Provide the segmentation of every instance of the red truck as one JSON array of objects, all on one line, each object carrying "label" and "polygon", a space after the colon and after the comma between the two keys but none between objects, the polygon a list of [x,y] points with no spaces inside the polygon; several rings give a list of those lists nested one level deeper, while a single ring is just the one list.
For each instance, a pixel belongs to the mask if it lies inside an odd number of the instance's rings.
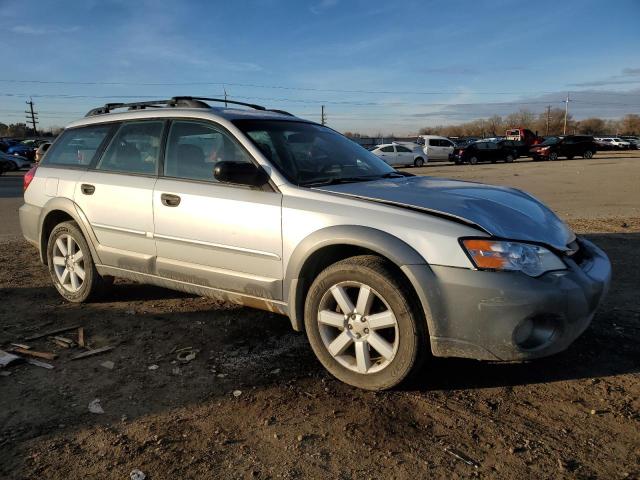
[{"label": "red truck", "polygon": [[506,139],[510,140],[523,142],[526,146],[532,146],[540,143],[544,140],[535,133],[528,129],[522,128],[514,128],[506,130]]}]

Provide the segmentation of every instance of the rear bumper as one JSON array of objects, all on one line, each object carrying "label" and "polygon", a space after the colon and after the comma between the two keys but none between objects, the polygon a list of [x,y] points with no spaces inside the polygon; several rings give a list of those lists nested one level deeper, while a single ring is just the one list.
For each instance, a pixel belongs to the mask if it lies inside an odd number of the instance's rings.
[{"label": "rear bumper", "polygon": [[611,265],[605,253],[590,242],[582,240],[584,259],[579,265],[570,259],[566,260],[567,270],[547,273],[535,279],[520,273],[480,271],[432,265],[435,287],[428,295],[431,310],[430,335],[433,355],[471,358],[485,360],[518,361],[548,356],[564,350],[588,327],[609,286],[611,275]]},{"label": "rear bumper", "polygon": [[39,207],[24,203],[19,209],[19,219],[22,232],[25,239],[39,250],[40,248],[39,233],[40,217],[42,209]]}]

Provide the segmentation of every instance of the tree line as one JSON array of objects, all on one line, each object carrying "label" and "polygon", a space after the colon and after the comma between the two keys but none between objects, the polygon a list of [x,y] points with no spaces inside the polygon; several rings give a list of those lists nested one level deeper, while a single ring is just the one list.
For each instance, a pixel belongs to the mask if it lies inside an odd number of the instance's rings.
[{"label": "tree line", "polygon": [[[36,133],[33,129],[24,123],[6,124],[0,122],[0,137],[7,137],[24,138],[36,136]],[[63,129],[59,127],[53,126],[44,130],[39,130],[37,133],[40,136],[53,136],[58,134]]]},{"label": "tree line", "polygon": [[[422,128],[419,133],[441,135],[449,137],[478,136],[484,137],[504,135],[506,130],[510,128],[528,128],[542,136],[563,134],[564,129],[565,113],[564,109],[554,108],[536,115],[531,111],[524,109],[504,117],[497,115],[455,125],[443,125]],[[620,119],[605,119],[594,117],[581,120],[575,120],[570,113],[567,117],[566,134],[609,135],[640,135],[640,115],[629,114]]]}]

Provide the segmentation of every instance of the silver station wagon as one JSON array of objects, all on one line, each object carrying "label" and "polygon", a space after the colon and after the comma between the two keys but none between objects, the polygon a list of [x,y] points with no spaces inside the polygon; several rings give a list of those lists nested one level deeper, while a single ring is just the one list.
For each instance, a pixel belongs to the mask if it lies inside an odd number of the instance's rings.
[{"label": "silver station wagon", "polygon": [[19,209],[23,236],[39,250],[41,261],[48,266],[54,286],[68,302],[85,302],[105,292],[115,276],[286,314],[295,330],[305,332],[316,356],[327,370],[346,383],[366,389],[390,389],[418,370],[428,355],[509,361],[526,360],[563,351],[587,328],[610,283],[611,267],[605,253],[585,239],[577,237],[550,209],[525,192],[514,189],[403,173],[331,129],[277,110],[228,100],[234,108],[209,106],[218,99],[178,97],[161,101],[105,105],[65,128],[38,167],[25,175],[25,204]]}]

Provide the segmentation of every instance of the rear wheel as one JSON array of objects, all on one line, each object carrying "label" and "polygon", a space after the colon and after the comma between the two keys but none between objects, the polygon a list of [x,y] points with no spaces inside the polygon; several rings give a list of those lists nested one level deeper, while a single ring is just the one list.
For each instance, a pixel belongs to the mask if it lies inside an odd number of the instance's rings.
[{"label": "rear wheel", "polygon": [[8,162],[8,171],[17,171],[18,169],[18,165],[14,161],[10,160]]},{"label": "rear wheel", "polygon": [[593,156],[593,152],[590,150],[588,150],[584,152],[583,158],[587,159],[591,159]]},{"label": "rear wheel", "polygon": [[473,165],[476,165],[478,162],[478,158],[474,156],[473,156],[469,159],[469,163]]},{"label": "rear wheel", "polygon": [[549,155],[549,160],[554,161],[558,160],[558,154],[555,152],[551,152]]},{"label": "rear wheel", "polygon": [[505,159],[505,162],[510,163],[512,163],[513,162],[515,158],[513,154],[508,154]]},{"label": "rear wheel", "polygon": [[339,380],[357,387],[372,390],[379,390],[391,388],[399,384],[421,365],[427,350],[427,338],[424,318],[414,304],[413,292],[401,280],[384,259],[374,256],[357,256],[335,263],[320,273],[311,286],[305,302],[305,325],[310,344],[316,355],[325,368]]},{"label": "rear wheel", "polygon": [[423,158],[419,157],[414,160],[414,166],[416,167],[420,167],[424,166],[424,162]]},{"label": "rear wheel", "polygon": [[49,271],[55,287],[66,300],[76,303],[80,303],[99,296],[104,293],[111,282],[99,275],[95,267],[88,244],[79,228],[75,222],[65,222],[56,226],[51,233],[47,248],[47,255]]}]

